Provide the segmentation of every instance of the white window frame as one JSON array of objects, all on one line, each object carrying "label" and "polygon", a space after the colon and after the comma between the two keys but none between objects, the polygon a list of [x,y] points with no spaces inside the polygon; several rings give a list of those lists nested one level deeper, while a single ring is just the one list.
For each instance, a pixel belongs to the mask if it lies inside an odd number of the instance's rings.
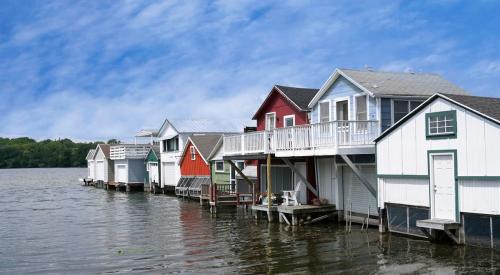
[{"label": "white window frame", "polygon": [[331,121],[332,121],[332,103],[331,99],[325,99],[327,100],[323,100],[319,102],[318,103],[318,123],[321,123],[321,103],[328,103],[329,116],[328,120]]},{"label": "white window frame", "polygon": [[[215,161],[215,172],[219,172],[217,173],[224,172],[225,170],[225,166],[224,161]],[[222,163],[222,170],[217,169],[217,165],[218,163]]]},{"label": "white window frame", "polygon": [[190,156],[191,160],[196,160],[196,149],[194,145],[191,145],[190,148]]},{"label": "white window frame", "polygon": [[287,118],[292,118],[293,120],[293,124],[292,126],[288,126],[289,127],[291,127],[295,126],[295,115],[293,114],[294,115],[289,115],[283,116],[283,128],[287,127],[287,126],[286,126],[285,126]]},{"label": "white window frame", "polygon": [[272,129],[276,129],[277,119],[276,112],[269,112],[265,114],[265,130],[268,131],[270,130],[268,126],[268,115],[273,115],[274,117],[274,128]]},{"label": "white window frame", "polygon": [[354,119],[357,120],[357,110],[358,112],[357,105],[357,98],[363,96],[367,96],[365,97],[366,111],[366,115],[364,120],[369,120],[369,95],[367,94],[358,94],[354,96],[354,102],[353,106],[354,110]]},{"label": "white window frame", "polygon": [[[334,104],[335,108],[334,117],[336,121],[338,120],[337,115],[337,103],[341,101],[347,101],[348,109],[348,116],[349,116],[347,120],[350,120],[350,116],[352,116],[351,103],[351,97],[347,96],[346,97],[342,97],[334,99]],[[331,114],[330,115],[331,117]]]}]

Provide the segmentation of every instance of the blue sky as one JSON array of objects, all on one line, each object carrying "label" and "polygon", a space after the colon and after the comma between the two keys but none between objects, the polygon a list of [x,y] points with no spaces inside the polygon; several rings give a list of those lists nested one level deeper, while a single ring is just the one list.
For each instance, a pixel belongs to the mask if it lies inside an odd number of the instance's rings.
[{"label": "blue sky", "polygon": [[66,137],[82,141],[130,138],[140,128],[159,128],[165,117],[174,119],[187,118],[230,119],[245,124],[274,84],[320,87],[336,67],[364,69],[367,65],[379,70],[398,71],[436,72],[475,95],[500,96],[500,1],[490,1],[307,1],[52,1],[4,1],[0,4],[0,137],[30,136],[38,139]]}]

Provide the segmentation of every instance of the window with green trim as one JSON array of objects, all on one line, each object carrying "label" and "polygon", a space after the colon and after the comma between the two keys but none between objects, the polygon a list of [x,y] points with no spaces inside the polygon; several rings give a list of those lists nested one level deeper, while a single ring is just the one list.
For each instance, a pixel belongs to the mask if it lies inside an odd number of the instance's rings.
[{"label": "window with green trim", "polygon": [[429,113],[426,114],[426,135],[428,139],[437,138],[456,138],[457,131],[456,110],[439,112]]}]

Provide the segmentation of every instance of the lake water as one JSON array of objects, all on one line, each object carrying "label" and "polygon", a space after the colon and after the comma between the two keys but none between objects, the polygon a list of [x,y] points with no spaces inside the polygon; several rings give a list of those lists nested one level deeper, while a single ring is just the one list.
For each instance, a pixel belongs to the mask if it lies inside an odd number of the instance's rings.
[{"label": "lake water", "polygon": [[294,229],[278,224],[269,224],[265,221],[255,221],[249,212],[242,209],[221,210],[215,217],[195,202],[164,195],[153,195],[145,193],[124,193],[81,186],[76,179],[85,175],[87,169],[15,169],[0,171],[0,273],[13,274],[40,273],[87,274],[120,273],[198,273],[202,274],[253,273],[368,273],[372,274],[413,273],[494,273],[500,266],[500,253],[487,249],[432,244],[428,242],[390,234],[380,235],[375,228],[363,233],[353,225],[353,233],[346,234],[342,226],[331,224],[320,224]]}]

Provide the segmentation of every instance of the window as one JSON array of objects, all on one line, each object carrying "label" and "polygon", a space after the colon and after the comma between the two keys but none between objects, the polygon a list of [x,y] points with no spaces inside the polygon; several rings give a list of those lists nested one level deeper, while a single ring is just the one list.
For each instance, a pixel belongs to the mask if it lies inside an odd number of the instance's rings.
[{"label": "window", "polygon": [[393,105],[393,110],[394,124],[409,113],[409,102],[407,101],[394,100]]},{"label": "window", "polygon": [[168,152],[178,151],[178,136],[175,137],[167,140],[166,141],[166,147]]},{"label": "window", "polygon": [[356,106],[356,120],[360,121],[365,120],[367,120],[367,96],[365,95],[363,96],[359,96],[355,98]]},{"label": "window", "polygon": [[167,151],[167,140],[162,140],[162,151],[165,152]]},{"label": "window", "polygon": [[295,115],[286,115],[288,116],[284,116],[284,127],[290,127],[295,126]]},{"label": "window", "polygon": [[319,106],[320,118],[320,122],[326,122],[330,121],[330,102],[328,101],[324,101],[326,102],[320,102]]},{"label": "window", "polygon": [[343,100],[341,101],[337,101],[336,104],[336,111],[337,109],[336,115],[336,119],[337,121],[342,120],[349,120],[349,101],[347,100]]},{"label": "window", "polygon": [[236,165],[240,170],[243,170],[245,167],[245,162],[243,161],[238,161],[237,160]]},{"label": "window", "polygon": [[196,150],[194,146],[190,146],[190,152],[191,160],[196,160]]},{"label": "window", "polygon": [[276,114],[274,113],[267,113],[265,116],[265,130],[271,131],[271,130],[275,129],[276,125]]},{"label": "window", "polygon": [[418,101],[398,100],[394,100],[393,103],[393,123],[395,123],[419,106],[422,102],[423,101]]},{"label": "window", "polygon": [[215,171],[218,172],[224,172],[224,162],[222,161],[216,161],[215,164]]},{"label": "window", "polygon": [[426,135],[428,139],[439,138],[456,138],[456,130],[457,126],[456,119],[456,112],[455,110],[449,111],[429,113],[426,114]]}]

